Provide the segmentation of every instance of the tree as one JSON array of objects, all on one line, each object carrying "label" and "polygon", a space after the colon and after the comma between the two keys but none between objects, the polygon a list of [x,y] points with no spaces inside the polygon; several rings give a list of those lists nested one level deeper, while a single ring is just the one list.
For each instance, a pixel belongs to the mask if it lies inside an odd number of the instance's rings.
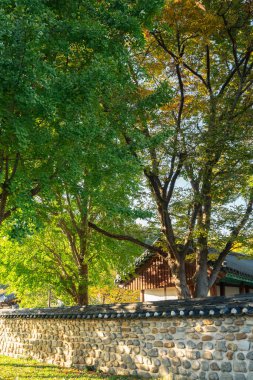
[{"label": "tree", "polygon": [[[144,5],[139,1],[62,1],[58,2],[21,0],[14,2],[4,1],[1,9],[2,51],[1,57],[2,93],[2,136],[0,154],[1,187],[0,208],[0,224],[3,229],[9,224],[11,237],[18,239],[28,236],[27,243],[36,251],[31,237],[44,222],[35,215],[42,205],[48,205],[47,217],[58,218],[59,210],[65,214],[57,220],[57,225],[66,236],[75,262],[72,271],[78,270],[79,281],[74,284],[78,286],[78,290],[70,296],[78,303],[87,303],[87,255],[87,245],[89,230],[86,219],[91,194],[94,201],[94,192],[104,194],[99,185],[101,174],[99,165],[103,166],[105,175],[107,167],[119,168],[120,158],[110,164],[108,154],[105,160],[101,160],[101,152],[109,143],[115,151],[119,144],[117,135],[111,127],[114,120],[104,106],[106,99],[120,92],[129,85],[126,66],[129,50],[127,44],[130,37],[137,45],[141,37],[141,23],[147,21],[158,5],[159,1]],[[92,186],[85,188],[80,198],[81,184],[86,182],[90,170],[93,178]],[[28,269],[17,260],[17,269],[23,267],[25,279]],[[51,252],[59,266],[61,258]],[[124,107],[118,114],[125,120]],[[125,182],[123,186],[126,190],[133,183],[130,179],[129,185]],[[124,198],[118,200],[119,207],[124,208],[120,201]],[[126,213],[130,213],[130,208],[126,206]],[[126,149],[121,150],[121,156],[125,151],[128,158]],[[77,239],[78,243],[73,245],[73,240]],[[44,268],[40,261],[39,269]],[[68,284],[72,276],[68,275]],[[119,191],[117,197],[124,193]],[[67,248],[66,257],[70,253]],[[111,195],[116,193],[110,190]]]},{"label": "tree", "polygon": [[[87,224],[88,218],[103,220],[111,229],[113,225],[112,216],[113,212],[109,213],[105,206],[109,200],[105,198],[105,192],[100,188],[98,198],[89,196],[87,203],[81,196],[82,190],[74,194],[65,193],[64,196],[54,201],[54,205],[50,204],[50,211],[44,216],[43,227],[38,230],[37,225],[29,225],[30,233],[12,238],[12,231],[9,225],[7,231],[2,232],[0,251],[0,271],[1,281],[8,283],[17,296],[23,306],[45,306],[49,293],[51,294],[50,298],[59,299],[69,305],[86,305],[94,299],[101,302],[109,299],[108,292],[112,291],[111,300],[124,299],[124,295],[113,290],[113,286],[116,270],[123,270],[127,264],[139,251],[130,247],[96,234]],[[126,226],[130,223],[125,218],[121,222],[117,215],[115,222]],[[91,297],[88,297],[90,287],[92,288]],[[100,293],[100,296],[95,297],[95,292]],[[100,202],[103,197],[104,203]]]},{"label": "tree", "polygon": [[[194,297],[206,296],[210,287],[214,284],[225,257],[232,250],[235,243],[243,239],[249,234],[252,223],[253,192],[252,183],[252,48],[252,5],[250,1],[207,1],[181,0],[166,2],[161,14],[154,19],[153,27],[145,31],[146,41],[145,51],[132,48],[132,59],[129,63],[129,70],[135,89],[128,100],[127,105],[131,111],[131,118],[135,118],[135,123],[121,128],[119,134],[142,169],[147,184],[150,190],[161,233],[161,242],[152,247],[146,245],[129,235],[110,233],[102,225],[92,227],[112,238],[129,241],[147,248],[165,257],[171,267],[179,297],[188,298],[191,294],[186,280],[185,265],[190,253],[194,253],[194,259],[196,264]],[[208,264],[210,247],[216,249],[217,254],[212,269]]]},{"label": "tree", "polygon": [[[49,196],[52,183],[59,182],[59,178],[69,179],[79,169],[80,163],[86,154],[86,146],[94,134],[93,129],[100,129],[102,120],[108,123],[101,105],[103,99],[113,87],[122,87],[124,83],[124,66],[126,51],[125,42],[130,34],[137,37],[140,32],[137,16],[144,8],[139,2],[129,1],[125,2],[115,1],[108,3],[97,1],[62,1],[61,2],[32,0],[9,1],[5,0],[1,3],[0,16],[1,33],[0,38],[1,106],[0,110],[1,124],[0,167],[0,225],[19,209],[26,210],[28,215],[32,207],[35,196],[42,191]],[[152,13],[154,5],[148,7]]]},{"label": "tree", "polygon": [[[133,222],[144,213],[131,206],[130,195],[135,194],[138,188],[138,182],[133,173],[137,172],[135,163],[128,154],[118,142],[110,127],[107,132],[103,123],[104,128],[94,129],[90,144],[76,171],[68,179],[61,178],[51,184],[50,197],[44,196],[44,190],[36,197],[37,203],[33,205],[33,214],[30,209],[29,215],[23,215],[23,210],[19,211],[21,217],[17,218],[17,213],[9,220],[3,233],[0,260],[2,266],[1,280],[9,284],[18,296],[23,305],[42,305],[36,294],[43,295],[44,303],[47,297],[48,292],[68,304],[87,305],[89,301],[88,290],[90,286],[105,286],[112,288],[117,268],[124,268],[129,259],[138,253],[138,249],[129,251],[129,247],[125,246],[99,235],[90,227],[88,222],[101,221],[111,229],[120,226],[127,229],[131,228],[136,234],[141,228]],[[115,299],[120,296],[120,292],[116,292]],[[109,277],[105,283],[105,272]],[[118,210],[125,211],[119,214]]]},{"label": "tree", "polygon": [[[47,256],[51,256],[52,264],[55,268],[55,272],[60,281],[61,285],[69,294],[75,304],[87,305],[89,300],[88,291],[90,284],[98,284],[103,285],[103,273],[107,272],[108,276],[112,276],[112,269],[123,267],[130,258],[136,255],[136,249],[129,252],[129,247],[113,242],[102,235],[97,235],[89,224],[98,221],[102,222],[111,229],[116,225],[122,228],[130,228],[136,232],[141,229],[134,223],[138,216],[143,215],[137,208],[133,209],[130,204],[129,195],[138,188],[136,180],[127,173],[133,168],[130,164],[131,160],[124,158],[117,160],[115,154],[106,145],[106,151],[100,148],[99,156],[92,166],[90,161],[84,169],[85,175],[76,183],[69,183],[61,186],[55,194],[54,202],[47,205],[46,214],[46,222],[54,232],[47,244],[45,238],[48,232],[41,239],[41,243]],[[97,153],[95,141],[92,145],[92,152]],[[128,164],[123,172],[119,169]],[[124,210],[122,214],[117,213],[119,209]],[[65,191],[60,192],[61,188]],[[112,278],[109,283],[113,282]]]}]

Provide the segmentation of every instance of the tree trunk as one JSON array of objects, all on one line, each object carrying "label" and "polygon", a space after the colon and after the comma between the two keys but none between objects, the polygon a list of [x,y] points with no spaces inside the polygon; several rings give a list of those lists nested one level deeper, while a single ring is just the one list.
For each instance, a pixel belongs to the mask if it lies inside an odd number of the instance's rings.
[{"label": "tree trunk", "polygon": [[203,298],[208,296],[209,287],[208,276],[208,266],[207,264],[208,250],[205,248],[200,250],[200,251],[196,253],[196,271],[194,297],[197,298]]},{"label": "tree trunk", "polygon": [[88,305],[88,265],[86,264],[82,264],[79,268],[79,275],[78,292],[76,297],[76,301],[79,306],[86,305]]},{"label": "tree trunk", "polygon": [[179,263],[177,262],[169,263],[171,268],[173,278],[179,299],[186,299],[191,298],[190,290],[188,285],[187,283],[186,272],[186,268],[185,261],[182,259]]},{"label": "tree trunk", "polygon": [[195,287],[194,296],[196,298],[203,298],[208,296],[209,288],[208,283],[207,272],[201,271],[197,274],[196,279],[196,283]]}]

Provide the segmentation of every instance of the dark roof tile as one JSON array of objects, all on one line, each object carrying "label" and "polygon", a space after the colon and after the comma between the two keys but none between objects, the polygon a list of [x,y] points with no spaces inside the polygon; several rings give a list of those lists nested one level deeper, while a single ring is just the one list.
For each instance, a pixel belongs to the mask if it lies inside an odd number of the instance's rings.
[{"label": "dark roof tile", "polygon": [[203,299],[173,300],[139,303],[100,305],[93,305],[82,307],[66,307],[56,308],[34,309],[6,310],[0,311],[0,318],[57,318],[74,319],[79,318],[90,319],[99,318],[103,319],[116,318],[150,318],[165,317],[169,318],[177,316],[182,318],[188,316],[203,317],[226,314],[253,314],[253,294],[247,294],[230,297],[210,297]]}]

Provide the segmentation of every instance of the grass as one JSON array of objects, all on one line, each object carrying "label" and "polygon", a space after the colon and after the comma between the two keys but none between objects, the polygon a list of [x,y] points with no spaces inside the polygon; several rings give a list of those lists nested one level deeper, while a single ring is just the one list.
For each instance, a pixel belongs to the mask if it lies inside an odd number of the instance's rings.
[{"label": "grass", "polygon": [[44,380],[48,379],[55,380],[66,380],[70,379],[75,380],[99,380],[103,379],[112,380],[126,380],[131,378],[113,376],[109,376],[103,375],[93,372],[89,372],[79,371],[75,369],[60,368],[55,366],[37,362],[33,360],[19,359],[15,359],[7,357],[0,356],[0,380]]}]

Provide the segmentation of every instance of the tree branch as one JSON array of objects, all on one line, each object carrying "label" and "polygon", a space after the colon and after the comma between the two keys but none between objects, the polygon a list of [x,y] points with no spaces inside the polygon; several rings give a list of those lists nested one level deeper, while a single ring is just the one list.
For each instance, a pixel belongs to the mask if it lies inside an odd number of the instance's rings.
[{"label": "tree branch", "polygon": [[237,50],[237,45],[235,40],[232,34],[231,29],[228,25],[228,22],[225,16],[225,14],[224,14],[221,16],[222,18],[227,31],[229,37],[232,44],[232,49],[235,63],[236,71],[237,71],[240,78],[242,77],[241,70],[240,72],[240,67],[238,59]]},{"label": "tree branch", "polygon": [[200,206],[199,202],[194,202],[190,220],[187,236],[186,237],[184,243],[183,255],[185,256],[188,252],[192,239],[195,226],[197,218],[199,212]]},{"label": "tree branch", "polygon": [[71,232],[66,224],[66,223],[62,218],[59,222],[59,226],[62,230],[67,238],[69,242],[72,253],[77,265],[80,265],[80,258],[76,247],[75,240]]},{"label": "tree branch", "polygon": [[[54,249],[49,246],[44,242],[42,243],[44,246],[51,254],[52,254],[54,258],[57,262],[61,268],[64,274],[67,279],[71,279],[71,277],[74,273],[74,275],[77,281],[77,277],[73,270],[68,264],[64,263],[63,262],[61,257],[59,253],[57,253]],[[70,271],[71,275],[71,276],[69,274],[66,269],[66,268]]]},{"label": "tree branch", "polygon": [[164,201],[162,197],[162,188],[160,180],[158,176],[151,172],[146,168],[144,168],[144,173],[146,177],[147,177],[149,181],[152,186],[153,191],[156,197],[159,202],[163,202]]},{"label": "tree branch", "polygon": [[218,94],[218,96],[221,96],[224,92],[226,88],[229,84],[237,71],[237,66],[241,66],[244,61],[245,61],[246,57],[246,54],[245,56],[241,58],[241,59],[238,63],[231,71],[228,76],[221,88]]},{"label": "tree branch", "polygon": [[89,227],[93,229],[99,233],[110,238],[121,241],[127,241],[144,248],[150,251],[155,253],[159,253],[161,255],[165,258],[167,257],[167,253],[160,248],[161,247],[156,247],[155,245],[151,245],[143,242],[131,236],[118,234],[112,233],[105,230],[95,224],[91,222],[88,222]]},{"label": "tree branch", "polygon": [[179,162],[177,168],[172,177],[171,180],[169,187],[169,189],[166,198],[166,202],[169,203],[172,197],[176,182],[177,179],[181,172],[183,165],[183,163],[185,155],[183,154],[181,154],[179,158]]},{"label": "tree branch", "polygon": [[80,229],[77,224],[72,208],[71,203],[70,197],[67,191],[66,192],[67,206],[68,204],[67,210],[69,214],[71,221],[77,233],[80,234]]},{"label": "tree branch", "polygon": [[[171,57],[175,59],[176,62],[180,61],[179,60],[179,59],[176,54],[175,54],[170,50],[167,47],[164,41],[160,32],[151,32],[151,33],[154,37],[158,43],[160,47],[162,47],[164,51],[166,51]],[[202,75],[192,68],[185,62],[183,60],[182,64],[186,69],[190,71],[193,75],[199,78],[205,86],[207,88],[208,88],[207,84],[205,80]],[[158,36],[159,34],[159,38]]]},{"label": "tree branch", "polygon": [[207,80],[206,78],[207,85],[211,95],[212,95],[211,77],[210,62],[210,50],[208,45],[206,45],[206,59],[207,75]]}]

